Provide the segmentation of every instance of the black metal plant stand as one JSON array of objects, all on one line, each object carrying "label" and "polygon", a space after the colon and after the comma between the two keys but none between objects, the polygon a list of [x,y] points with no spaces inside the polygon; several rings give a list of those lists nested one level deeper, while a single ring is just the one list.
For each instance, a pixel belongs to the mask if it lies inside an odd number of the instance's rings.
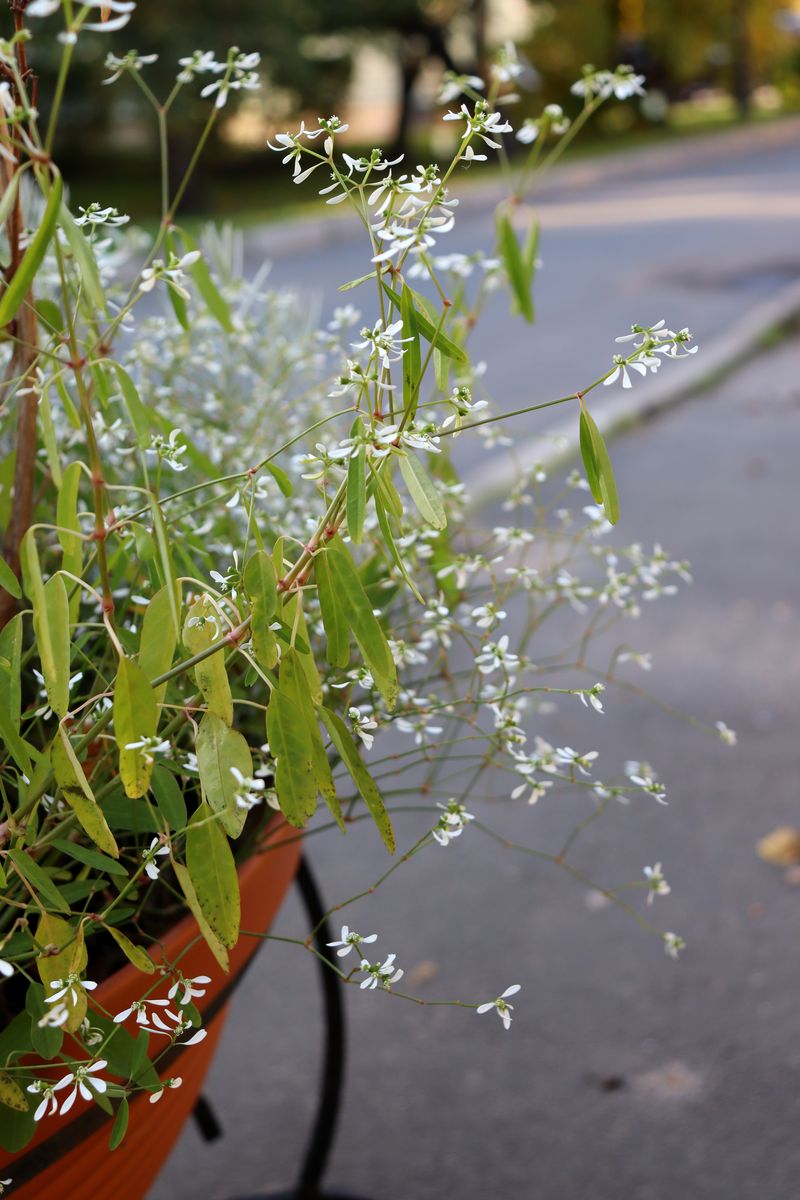
[{"label": "black metal plant stand", "polygon": [[[346,1033],[341,980],[335,973],[318,960],[319,972],[323,995],[325,1036],[319,1098],[315,1118],[296,1183],[288,1192],[256,1194],[236,1200],[357,1200],[351,1195],[321,1191],[321,1187],[336,1132],[343,1090],[346,1043]],[[333,940],[329,924],[325,917],[326,910],[307,858],[302,856],[296,878],[299,893],[311,926],[316,929],[313,946],[324,957],[330,957],[327,943]],[[221,1128],[208,1102],[201,1096],[195,1109],[194,1115],[202,1136],[212,1141],[222,1133]]]}]

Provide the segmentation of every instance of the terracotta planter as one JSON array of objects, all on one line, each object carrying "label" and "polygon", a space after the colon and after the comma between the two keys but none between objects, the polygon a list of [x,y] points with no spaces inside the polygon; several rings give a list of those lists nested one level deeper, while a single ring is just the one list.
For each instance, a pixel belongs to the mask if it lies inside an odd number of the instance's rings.
[{"label": "terracotta planter", "polygon": [[[0,1152],[0,1178],[11,1176],[16,1200],[63,1200],[67,1196],[89,1200],[142,1200],[169,1154],[195,1104],[224,1025],[227,1003],[238,976],[262,943],[256,938],[243,937],[230,955],[230,975],[225,977],[201,939],[181,959],[181,969],[187,978],[206,974],[213,980],[198,1005],[209,1035],[197,1045],[177,1048],[161,1074],[181,1076],[182,1087],[169,1091],[153,1106],[144,1092],[131,1101],[129,1127],[124,1141],[113,1153],[108,1150],[111,1121],[96,1105],[79,1099],[65,1118],[57,1115],[43,1119],[32,1142],[16,1155]],[[283,824],[269,839],[269,851],[251,859],[239,871],[243,929],[267,931],[297,871],[301,842],[290,828]],[[100,984],[93,997],[111,1014],[122,1010],[141,995],[143,975],[128,965]],[[187,915],[163,938],[167,957],[173,960],[199,933],[194,919]]]}]

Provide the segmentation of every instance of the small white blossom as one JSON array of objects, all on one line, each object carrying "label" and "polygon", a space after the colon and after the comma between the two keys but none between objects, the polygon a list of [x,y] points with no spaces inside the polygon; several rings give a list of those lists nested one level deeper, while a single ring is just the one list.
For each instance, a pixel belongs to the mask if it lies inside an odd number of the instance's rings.
[{"label": "small white blossom", "polygon": [[716,721],[715,726],[721,739],[727,746],[735,746],[737,742],[737,736],[735,731],[731,729],[722,721]]},{"label": "small white blossom", "polygon": [[648,891],[647,902],[650,906],[653,903],[656,896],[661,896],[668,895],[672,890],[663,875],[661,862],[657,862],[652,867],[648,866],[643,868],[643,873],[647,881]]},{"label": "small white blossom", "polygon": [[385,990],[389,990],[392,985],[403,977],[404,971],[394,966],[396,955],[393,953],[388,955],[383,964],[370,964],[368,960],[362,959],[360,965],[360,969],[365,972],[366,976],[359,985],[362,990],[368,989],[373,990],[380,985]]},{"label": "small white blossom", "polygon": [[182,1007],[193,1001],[195,997],[201,997],[205,995],[208,986],[211,982],[211,978],[204,975],[198,976],[191,979],[187,979],[181,975],[172,985],[167,994],[169,999],[173,999],[182,991],[179,1003]]},{"label": "small white blossom", "polygon": [[145,873],[150,879],[156,881],[159,877],[160,869],[155,861],[156,857],[169,855],[170,849],[169,847],[160,836],[155,836],[151,841],[149,847],[143,851],[142,857],[145,861]]},{"label": "small white blossom", "polygon": [[672,932],[667,932],[663,934],[665,952],[670,958],[677,959],[680,952],[684,949],[686,944],[684,939],[680,936]]},{"label": "small white blossom", "polygon": [[369,935],[361,935],[354,931],[351,931],[348,925],[342,925],[340,939],[326,944],[331,948],[337,948],[337,957],[344,957],[348,955],[353,948],[363,944],[367,944],[374,943],[377,939],[378,935],[374,933]]},{"label": "small white blossom", "polygon": [[599,681],[590,689],[578,693],[580,701],[586,708],[590,705],[598,712],[602,714],[604,711],[603,705],[599,697],[602,692],[605,691],[605,685]]},{"label": "small white blossom", "polygon": [[514,984],[509,987],[498,997],[493,1001],[479,1005],[476,1010],[479,1015],[490,1011],[494,1009],[500,1018],[506,1030],[509,1030],[512,1019],[511,1014],[514,1006],[507,1002],[509,997],[517,994],[521,989],[521,985]]}]

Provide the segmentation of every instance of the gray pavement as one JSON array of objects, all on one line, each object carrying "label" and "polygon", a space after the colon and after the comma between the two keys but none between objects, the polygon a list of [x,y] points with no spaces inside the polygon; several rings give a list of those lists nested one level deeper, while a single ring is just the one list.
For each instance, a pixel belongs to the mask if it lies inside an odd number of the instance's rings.
[{"label": "gray pavement", "polygon": [[[650,687],[663,700],[739,730],[735,751],[621,692],[609,695],[606,718],[580,710],[543,720],[541,733],[599,749],[603,764],[642,754],[657,766],[669,788],[670,807],[643,802],[614,810],[586,832],[575,861],[601,882],[630,878],[660,858],[674,893],[658,902],[661,922],[686,936],[690,948],[677,964],[666,959],[660,946],[615,910],[589,908],[584,890],[554,870],[470,835],[442,854],[433,849],[405,865],[396,881],[347,912],[353,925],[374,927],[407,968],[419,996],[482,996],[509,981],[524,985],[510,1034],[495,1019],[447,1008],[420,1009],[384,995],[347,990],[351,1044],[346,1102],[329,1184],[373,1200],[529,1200],[794,1200],[800,1175],[800,1042],[798,1038],[800,891],[755,856],[755,841],[779,823],[800,824],[795,703],[800,657],[796,444],[800,430],[800,343],[791,341],[753,361],[716,390],[613,442],[624,516],[613,538],[661,543],[694,562],[695,585],[647,610],[629,637],[655,655]],[[575,355],[553,332],[566,317],[585,342],[578,365],[593,373],[593,346],[607,358],[609,340],[634,319],[664,316],[714,332],[797,263],[791,218],[760,220],[753,216],[556,229],[544,246],[550,278],[542,280],[541,325],[531,340],[515,332],[493,357],[510,408],[520,400],[522,350],[531,355],[546,399],[563,369],[573,390]],[[206,1147],[189,1127],[149,1200],[214,1200],[287,1185],[292,1178],[312,1111],[317,1077],[319,1004],[312,960],[296,949],[272,944],[262,952],[237,996],[207,1092],[227,1128],[224,1141]],[[693,168],[679,182],[686,193],[798,195],[800,163],[786,153],[770,151],[736,163]],[[365,827],[308,846],[327,896],[339,900],[375,880],[386,862],[374,834]],[[551,848],[576,812],[543,801],[533,809],[496,804],[485,819],[513,839]],[[310,261],[276,263],[276,278],[330,279],[340,249],[334,245]],[[293,896],[275,931],[295,936],[305,931]],[[400,843],[414,837],[410,819]]]}]

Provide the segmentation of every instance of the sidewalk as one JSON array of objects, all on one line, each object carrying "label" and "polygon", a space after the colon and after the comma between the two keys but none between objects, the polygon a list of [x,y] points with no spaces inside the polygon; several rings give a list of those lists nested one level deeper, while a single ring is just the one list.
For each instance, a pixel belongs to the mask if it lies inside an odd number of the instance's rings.
[{"label": "sidewalk", "polygon": [[[796,446],[800,437],[799,341],[793,340],[749,363],[702,399],[621,436],[613,446],[623,517],[611,540],[658,542],[694,563],[695,585],[651,608],[628,631],[637,649],[653,651],[654,670],[640,678],[659,699],[736,728],[740,744],[733,750],[620,691],[608,690],[604,717],[573,706],[541,721],[541,734],[596,748],[609,770],[634,754],[652,761],[668,787],[670,804],[619,806],[586,831],[576,862],[605,882],[633,877],[660,859],[673,894],[657,901],[657,921],[687,937],[688,950],[677,963],[616,910],[587,907],[583,890],[547,868],[469,835],[441,859],[438,849],[405,865],[405,886],[387,887],[347,912],[353,925],[382,931],[423,997],[474,995],[496,980],[522,983],[511,1031],[456,1009],[407,1006],[379,993],[348,992],[351,1049],[345,1110],[329,1187],[376,1200],[483,1200],[487,1197],[612,1200],[783,1200],[796,1194],[800,1164],[800,1070],[796,1014],[800,980],[800,891],[756,857],[755,842],[778,824],[800,824],[795,698],[800,668]],[[235,1000],[226,1035],[227,1069],[214,1068],[207,1091],[225,1126],[224,1140],[207,1147],[189,1127],[150,1200],[217,1200],[288,1185],[304,1141],[317,1078],[319,1048],[307,1031],[319,1028],[315,969],[308,956],[275,944],[262,953]],[[345,839],[313,840],[308,849],[331,902],[374,880],[385,863],[374,839],[354,828]],[[477,804],[475,811],[514,841],[550,847],[567,819],[558,803],[532,807]],[[302,919],[292,899],[275,932],[303,937]]]}]

